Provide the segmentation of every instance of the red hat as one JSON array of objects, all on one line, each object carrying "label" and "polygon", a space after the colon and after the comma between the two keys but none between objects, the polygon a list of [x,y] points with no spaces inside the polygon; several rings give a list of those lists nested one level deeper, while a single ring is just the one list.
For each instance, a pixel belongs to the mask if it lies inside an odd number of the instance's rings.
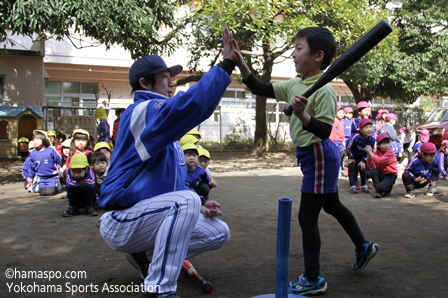
[{"label": "red hat", "polygon": [[360,129],[366,125],[368,124],[372,124],[371,120],[368,118],[364,118],[362,119],[361,119],[360,123],[359,121],[358,129]]},{"label": "red hat", "polygon": [[437,153],[437,149],[435,145],[431,142],[427,142],[423,144],[422,143],[420,150],[423,153],[430,154]]},{"label": "red hat", "polygon": [[401,127],[403,128],[400,128],[399,132],[402,133],[404,133],[406,131],[406,127]]},{"label": "red hat", "polygon": [[350,107],[345,107],[344,110],[345,113],[353,113],[354,112],[352,108]]},{"label": "red hat", "polygon": [[390,112],[386,109],[381,109],[379,110],[378,111],[378,112],[376,116],[376,119],[379,119],[382,115],[384,113],[388,113]]},{"label": "red hat", "polygon": [[383,140],[387,138],[390,139],[390,136],[386,133],[381,133],[383,134],[379,134],[376,138],[376,141],[378,144]]},{"label": "red hat", "polygon": [[365,101],[361,101],[357,104],[356,108],[359,110],[365,108],[369,108],[370,106],[371,105],[367,102]]},{"label": "red hat", "polygon": [[420,134],[420,136],[421,142],[425,143],[429,141],[429,131],[427,129],[423,129]]},{"label": "red hat", "polygon": [[386,120],[395,120],[399,119],[397,117],[394,113],[389,113],[388,115],[387,113]]}]

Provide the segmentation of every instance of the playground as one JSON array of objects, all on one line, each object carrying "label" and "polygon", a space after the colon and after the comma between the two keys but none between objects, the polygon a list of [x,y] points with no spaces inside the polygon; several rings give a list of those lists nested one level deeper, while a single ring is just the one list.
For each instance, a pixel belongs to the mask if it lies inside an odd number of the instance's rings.
[{"label": "playground", "polygon": [[[140,297],[139,286],[142,282],[137,271],[128,262],[123,254],[112,251],[98,234],[97,218],[81,215],[70,218],[60,217],[67,205],[64,192],[48,198],[25,192],[20,172],[21,161],[0,160],[0,252],[1,258],[0,297]],[[402,181],[398,177],[392,196],[375,200],[372,193],[350,194],[347,177],[340,176],[339,181],[340,199],[355,215],[367,239],[380,244],[380,251],[364,270],[358,273],[352,272],[351,267],[355,260],[354,248],[350,240],[335,219],[322,211],[319,224],[322,241],[321,258],[321,272],[329,284],[325,297],[443,297],[448,291],[444,278],[448,273],[448,255],[446,245],[448,241],[448,196],[428,197],[420,189],[414,199],[405,199]],[[231,240],[222,249],[204,254],[190,260],[200,274],[214,285],[212,294],[206,294],[184,273],[180,274],[177,293],[181,297],[248,297],[275,292],[275,268],[278,198],[286,197],[293,198],[291,230],[290,263],[290,281],[303,272],[303,259],[300,229],[297,218],[300,199],[301,174],[300,167],[293,167],[295,160],[294,153],[273,153],[263,160],[257,160],[242,152],[212,153],[211,169],[219,186],[210,192],[210,198],[221,203],[224,219],[231,229]],[[59,272],[62,276],[30,278],[23,273],[31,271]],[[448,181],[442,180],[439,187],[448,195]],[[13,271],[14,277],[8,276]]]}]

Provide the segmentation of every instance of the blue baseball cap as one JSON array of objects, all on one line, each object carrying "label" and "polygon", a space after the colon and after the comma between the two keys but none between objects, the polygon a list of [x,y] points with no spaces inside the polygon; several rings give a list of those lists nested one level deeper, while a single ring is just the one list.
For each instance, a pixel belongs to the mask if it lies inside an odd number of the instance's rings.
[{"label": "blue baseball cap", "polygon": [[159,73],[165,71],[169,71],[172,78],[173,77],[179,74],[184,68],[180,65],[176,65],[168,68],[164,60],[160,56],[156,55],[148,55],[140,58],[135,61],[132,65],[129,71],[129,82],[132,87],[138,82],[141,77],[144,77],[150,74],[154,74]]}]

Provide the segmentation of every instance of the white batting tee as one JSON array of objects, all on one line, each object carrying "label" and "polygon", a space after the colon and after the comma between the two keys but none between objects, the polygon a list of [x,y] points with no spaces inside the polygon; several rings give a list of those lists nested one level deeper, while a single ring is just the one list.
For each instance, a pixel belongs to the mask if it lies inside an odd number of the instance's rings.
[{"label": "white batting tee", "polygon": [[208,218],[201,214],[201,200],[197,194],[189,190],[184,190],[163,194],[155,197],[140,201],[130,208],[118,211],[105,212],[101,218],[100,231],[103,238],[113,250],[128,253],[135,253],[145,251],[151,262],[148,269],[148,274],[144,281],[146,290],[160,286],[160,293],[175,292],[177,288],[177,282],[184,260],[208,251],[219,249],[229,240],[230,234],[228,225],[222,220],[215,218]]}]

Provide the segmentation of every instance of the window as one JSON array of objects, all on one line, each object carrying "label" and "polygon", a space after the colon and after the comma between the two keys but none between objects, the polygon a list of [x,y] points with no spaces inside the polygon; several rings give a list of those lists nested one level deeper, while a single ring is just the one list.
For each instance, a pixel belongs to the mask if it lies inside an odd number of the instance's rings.
[{"label": "window", "polygon": [[[45,87],[45,94],[46,106],[51,107],[78,108],[76,107],[87,108],[96,108],[97,97],[98,93],[98,83],[90,82],[69,82],[47,81]],[[74,110],[66,110],[62,109],[61,115],[72,115]],[[86,109],[79,109],[79,115],[89,115]]]},{"label": "window", "polygon": [[9,136],[8,129],[8,121],[2,120],[0,122],[0,139],[9,139],[8,134]]}]

